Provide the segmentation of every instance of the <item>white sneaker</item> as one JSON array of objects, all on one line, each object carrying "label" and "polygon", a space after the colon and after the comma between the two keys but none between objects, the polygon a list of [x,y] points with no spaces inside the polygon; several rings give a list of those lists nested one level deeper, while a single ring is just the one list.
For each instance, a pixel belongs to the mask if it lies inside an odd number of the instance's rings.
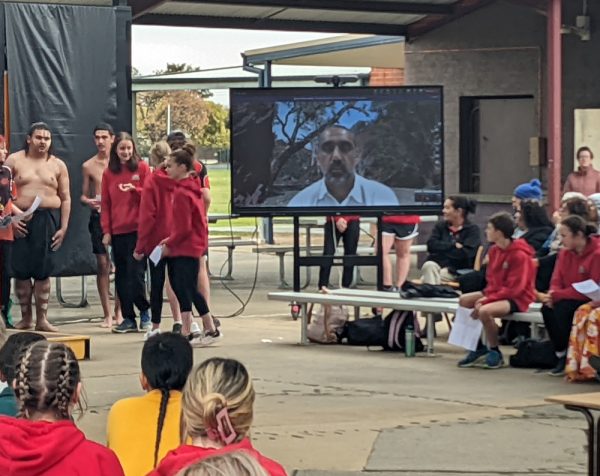
[{"label": "white sneaker", "polygon": [[204,347],[212,345],[220,341],[223,337],[222,333],[218,330],[211,333],[207,332],[203,335],[190,339],[190,343],[192,347]]},{"label": "white sneaker", "polygon": [[149,330],[147,331],[144,336],[144,341],[146,341],[151,337],[156,336],[154,335],[159,335],[161,332],[160,328],[155,328],[157,329]]}]

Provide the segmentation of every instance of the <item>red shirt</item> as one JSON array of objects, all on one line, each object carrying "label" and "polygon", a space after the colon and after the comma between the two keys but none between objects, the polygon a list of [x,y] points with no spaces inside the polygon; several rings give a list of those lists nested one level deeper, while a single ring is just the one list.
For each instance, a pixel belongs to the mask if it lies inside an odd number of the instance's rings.
[{"label": "red shirt", "polygon": [[249,439],[245,438],[241,442],[228,445],[220,449],[199,447],[188,445],[183,445],[167,454],[162,460],[157,468],[146,476],[174,476],[182,469],[209,457],[239,451],[243,451],[254,457],[270,476],[287,476],[285,469],[278,463],[261,455],[258,451],[254,449]]},{"label": "red shirt", "polygon": [[384,223],[395,224],[399,224],[414,225],[419,224],[421,220],[420,216],[412,215],[394,215],[390,216],[384,215],[382,220]]},{"label": "red shirt", "polygon": [[200,257],[206,251],[208,244],[208,226],[201,186],[197,179],[189,177],[178,182],[173,193],[172,209],[173,213],[173,219],[167,243],[171,257]]},{"label": "red shirt", "polygon": [[148,256],[157,245],[168,236],[172,227],[172,211],[173,193],[177,183],[169,177],[163,169],[157,169],[154,173],[150,174],[145,181],[141,197],[139,212],[138,235],[136,247],[136,252]]},{"label": "red shirt", "polygon": [[600,238],[595,236],[590,238],[588,243],[581,255],[572,250],[564,249],[560,250],[551,280],[550,291],[552,294],[553,301],[572,300],[589,301],[589,298],[575,290],[572,286],[573,283],[584,281],[590,279],[598,283],[600,280]]},{"label": "red shirt", "polygon": [[535,250],[524,240],[518,239],[513,241],[505,250],[493,244],[489,251],[489,261],[486,272],[487,285],[483,293],[485,297],[484,304],[504,300],[509,300],[514,302],[520,312],[525,312],[535,300],[535,283],[536,267],[534,262]]},{"label": "red shirt", "polygon": [[348,223],[354,221],[359,221],[361,216],[357,215],[353,215],[345,216],[339,215],[341,216],[330,216],[326,218],[330,221],[334,221],[336,223],[341,219],[345,219]]},{"label": "red shirt", "polygon": [[[150,174],[149,166],[144,162],[140,160],[137,171],[132,172],[123,165],[120,173],[114,173],[107,168],[103,174],[102,183],[101,206],[101,220],[102,230],[104,234],[116,235],[137,232],[138,226],[138,219],[141,194],[146,177]],[[132,183],[135,187],[134,191],[122,191],[119,185]]]},{"label": "red shirt", "polygon": [[0,473],[4,476],[31,476],[35,475],[60,476],[85,474],[87,476],[123,476],[123,471],[117,457],[112,451],[101,445],[86,439],[83,433],[70,421],[49,422],[41,421],[32,421],[1,416],[0,421]]}]

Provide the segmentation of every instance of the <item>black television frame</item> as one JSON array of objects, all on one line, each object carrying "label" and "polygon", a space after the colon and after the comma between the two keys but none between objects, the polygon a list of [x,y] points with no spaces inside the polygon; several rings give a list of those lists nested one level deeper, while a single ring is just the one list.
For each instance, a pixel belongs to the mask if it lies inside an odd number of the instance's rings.
[{"label": "black television frame", "polygon": [[[302,216],[359,215],[365,217],[376,217],[386,215],[439,215],[445,198],[445,132],[444,109],[444,89],[442,85],[431,85],[379,86],[375,87],[369,86],[337,88],[327,87],[295,87],[269,88],[265,87],[249,88],[231,88],[229,92],[230,100],[229,122],[230,134],[230,206],[231,214],[236,216],[249,217]],[[333,93],[343,91],[355,92],[376,89],[386,90],[393,89],[397,90],[416,89],[438,89],[440,97],[441,145],[441,203],[428,206],[381,206],[376,209],[372,206],[356,207],[341,206],[337,207],[291,207],[283,206],[253,207],[240,207],[234,205],[233,182],[235,152],[233,142],[233,116],[232,112],[233,96],[238,93],[246,93],[253,91],[285,93],[287,91],[304,91],[308,94],[312,91],[327,91]]]}]

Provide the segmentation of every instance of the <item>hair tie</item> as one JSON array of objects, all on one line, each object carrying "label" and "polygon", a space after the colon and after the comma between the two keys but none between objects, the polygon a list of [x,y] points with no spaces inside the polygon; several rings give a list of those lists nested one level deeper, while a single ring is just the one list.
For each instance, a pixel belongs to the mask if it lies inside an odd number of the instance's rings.
[{"label": "hair tie", "polygon": [[237,438],[237,434],[232,424],[226,407],[225,407],[217,413],[216,418],[217,428],[207,428],[207,436],[214,441],[220,441],[226,445],[230,444]]}]

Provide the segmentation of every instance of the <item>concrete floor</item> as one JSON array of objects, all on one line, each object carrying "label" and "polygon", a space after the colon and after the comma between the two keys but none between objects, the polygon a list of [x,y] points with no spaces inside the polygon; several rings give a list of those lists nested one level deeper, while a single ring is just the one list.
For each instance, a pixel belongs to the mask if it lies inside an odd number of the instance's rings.
[{"label": "concrete floor", "polygon": [[[251,370],[258,395],[252,437],[260,451],[284,464],[291,474],[308,475],[348,476],[363,472],[373,475],[508,474],[565,475],[586,473],[584,418],[557,406],[544,404],[544,397],[557,394],[588,392],[600,390],[595,384],[568,384],[562,380],[524,370],[506,368],[496,371],[456,368],[456,362],[464,352],[446,344],[447,330],[439,323],[435,357],[420,356],[409,360],[402,355],[340,346],[298,346],[300,324],[290,318],[288,305],[267,300],[266,293],[277,289],[278,266],[275,257],[260,256],[255,293],[241,316],[222,320],[225,338],[218,347],[194,350],[196,362],[213,355],[239,358]],[[100,312],[93,278],[89,278],[91,305],[84,309],[64,309],[53,299],[49,316],[65,332],[91,335],[92,360],[82,363],[88,410],[78,423],[90,438],[104,443],[106,415],[113,401],[142,392],[138,381],[143,334],[114,335],[98,327]],[[248,298],[257,267],[256,255],[248,249],[235,250],[234,281],[227,284],[243,301]],[[239,308],[239,304],[220,282],[213,280],[213,309],[216,315],[231,314]],[[66,298],[77,301],[78,281],[71,278],[63,280]],[[211,252],[213,272],[218,272],[226,253]],[[166,318],[163,327],[170,330],[172,319]],[[80,318],[86,322],[71,323]]]}]

